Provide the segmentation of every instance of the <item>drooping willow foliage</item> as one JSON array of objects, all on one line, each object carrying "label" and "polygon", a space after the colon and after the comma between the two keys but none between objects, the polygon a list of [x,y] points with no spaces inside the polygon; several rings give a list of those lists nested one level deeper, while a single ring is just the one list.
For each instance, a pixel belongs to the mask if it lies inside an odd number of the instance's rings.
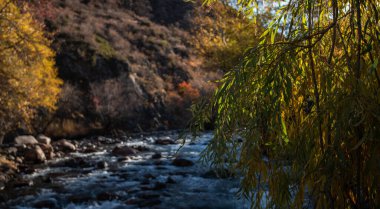
[{"label": "drooping willow foliage", "polygon": [[[379,64],[380,50],[380,0],[289,0],[282,3],[273,20],[262,35],[259,43],[247,50],[240,64],[226,74],[211,101],[194,106],[195,116],[192,128],[197,130],[213,117],[215,121],[215,135],[202,156],[215,167],[237,171],[243,175],[241,194],[251,199],[253,208],[301,208],[306,206],[312,208],[380,208],[380,68]],[[253,0],[238,0],[238,6],[253,17],[261,8],[259,3]],[[236,135],[244,138],[241,143],[236,140]]]}]

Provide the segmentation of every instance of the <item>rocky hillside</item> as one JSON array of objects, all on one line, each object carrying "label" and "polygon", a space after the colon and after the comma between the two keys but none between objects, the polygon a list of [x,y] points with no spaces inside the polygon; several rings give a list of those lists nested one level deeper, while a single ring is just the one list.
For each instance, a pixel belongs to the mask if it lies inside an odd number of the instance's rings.
[{"label": "rocky hillside", "polygon": [[96,131],[113,132],[117,130],[130,131],[145,131],[183,128],[190,117],[188,109],[192,101],[211,92],[214,87],[210,81],[221,77],[219,72],[202,70],[202,63],[196,53],[192,44],[192,31],[194,27],[192,23],[194,4],[180,0],[52,0],[52,9],[55,15],[46,19],[47,28],[54,33],[54,41],[53,46],[57,52],[57,65],[60,77],[65,81],[58,110],[46,123],[45,133],[51,136],[71,136],[84,135]]}]

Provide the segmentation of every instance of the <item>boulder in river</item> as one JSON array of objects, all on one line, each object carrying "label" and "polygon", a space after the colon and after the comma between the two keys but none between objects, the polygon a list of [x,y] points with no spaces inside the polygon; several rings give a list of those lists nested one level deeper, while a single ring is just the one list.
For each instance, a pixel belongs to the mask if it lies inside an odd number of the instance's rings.
[{"label": "boulder in river", "polygon": [[152,155],[152,159],[158,159],[162,158],[162,157],[161,153],[156,153]]},{"label": "boulder in river", "polygon": [[37,139],[38,142],[44,144],[49,145],[51,142],[51,138],[48,137],[42,134],[41,134],[39,135],[38,135],[36,139]]},{"label": "boulder in river", "polygon": [[127,156],[134,155],[138,153],[138,150],[132,148],[127,146],[121,147],[117,146],[112,150],[112,154],[119,156]]},{"label": "boulder in river", "polygon": [[38,208],[57,208],[58,206],[57,200],[53,198],[49,198],[47,199],[39,200],[34,203],[33,206],[33,207]]},{"label": "boulder in river", "polygon": [[108,167],[108,163],[105,161],[99,161],[96,165],[97,168],[100,169],[106,169]]},{"label": "boulder in river", "polygon": [[8,186],[12,188],[28,187],[33,185],[35,183],[31,180],[19,179],[15,179],[17,180],[12,180],[14,181],[10,182]]},{"label": "boulder in river", "polygon": [[25,160],[30,162],[41,163],[46,161],[46,157],[44,152],[43,151],[40,146],[37,145],[28,149],[24,152],[24,158]]},{"label": "boulder in river", "polygon": [[99,201],[107,201],[119,199],[119,196],[116,194],[108,192],[103,192],[99,193],[96,197],[96,199]]},{"label": "boulder in river", "polygon": [[6,149],[6,153],[10,155],[11,156],[17,156],[18,148],[16,147],[9,147]]},{"label": "boulder in river", "polygon": [[176,144],[174,140],[173,140],[169,137],[166,137],[158,139],[155,141],[155,144],[160,145],[165,145]]},{"label": "boulder in river", "polygon": [[175,184],[176,182],[173,178],[169,176],[167,179],[166,183],[169,184]]},{"label": "boulder in river", "polygon": [[39,145],[43,151],[47,159],[49,160],[53,158],[54,158],[55,154],[54,152],[54,148],[49,144],[39,143]]},{"label": "boulder in river", "polygon": [[182,158],[177,158],[173,160],[172,164],[175,166],[180,167],[184,167],[193,166],[194,164],[194,162],[190,161],[192,160],[189,160]]},{"label": "boulder in river", "polygon": [[21,135],[23,136],[19,136],[15,137],[13,143],[10,144],[24,145],[33,144],[37,144],[38,142],[35,137],[34,137],[30,135]]},{"label": "boulder in river", "polygon": [[57,141],[53,143],[59,150],[65,151],[72,152],[76,151],[76,146],[72,143],[69,141],[65,139],[63,139],[58,141]]}]

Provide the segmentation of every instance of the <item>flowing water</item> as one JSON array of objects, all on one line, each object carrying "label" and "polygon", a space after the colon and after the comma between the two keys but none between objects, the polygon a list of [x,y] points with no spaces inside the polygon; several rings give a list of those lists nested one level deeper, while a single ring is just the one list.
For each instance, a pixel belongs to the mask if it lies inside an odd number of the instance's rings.
[{"label": "flowing water", "polygon": [[[79,152],[72,153],[64,157],[50,162],[46,165],[35,169],[33,173],[24,175],[24,180],[34,185],[16,187],[8,191],[6,202],[0,204],[0,208],[15,208],[19,209],[36,208],[53,208],[76,209],[88,208],[117,209],[149,208],[166,209],[232,209],[249,208],[248,202],[237,198],[236,194],[239,186],[239,180],[232,177],[220,178],[212,172],[204,165],[199,162],[199,155],[212,137],[212,133],[205,133],[194,142],[186,141],[185,145],[179,150],[181,143],[162,145],[155,144],[156,139],[163,136],[155,136],[131,138],[113,139],[104,138],[99,139],[95,150],[91,153]],[[117,157],[111,153],[114,146],[130,146],[139,147],[141,151],[137,154],[129,157]],[[173,165],[173,159],[177,157],[192,161],[194,165],[180,167]],[[82,146],[91,145],[91,140],[81,140]],[[165,136],[175,140],[176,136],[168,133]],[[159,159],[152,158],[156,153],[160,153]]]}]

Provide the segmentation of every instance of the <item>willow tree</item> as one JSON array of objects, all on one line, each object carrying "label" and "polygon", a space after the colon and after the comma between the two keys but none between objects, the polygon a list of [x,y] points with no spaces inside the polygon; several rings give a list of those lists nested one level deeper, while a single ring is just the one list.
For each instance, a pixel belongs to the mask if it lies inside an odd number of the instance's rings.
[{"label": "willow tree", "polygon": [[16,128],[22,124],[27,124],[33,117],[38,108],[44,108],[48,110],[54,110],[60,88],[62,81],[57,78],[57,72],[54,59],[55,55],[54,51],[49,48],[50,42],[44,37],[44,33],[42,25],[35,21],[29,12],[26,5],[23,6],[14,0],[0,0],[0,135],[11,129]]},{"label": "willow tree", "polygon": [[[215,119],[215,135],[204,153],[204,159],[212,162],[214,166],[235,171],[243,175],[241,190],[241,194],[251,199],[253,208],[301,208],[305,206],[312,208],[380,208],[380,70],[378,65],[380,54],[380,25],[379,18],[380,2],[376,0],[291,0],[272,4],[280,7],[262,35],[259,44],[248,47],[242,61],[225,75],[211,101],[194,107],[196,113],[193,125],[194,130],[199,128],[214,115]],[[254,20],[261,7],[258,1],[250,0],[238,0],[238,7]],[[244,138],[241,143],[236,140],[236,136]]]}]

